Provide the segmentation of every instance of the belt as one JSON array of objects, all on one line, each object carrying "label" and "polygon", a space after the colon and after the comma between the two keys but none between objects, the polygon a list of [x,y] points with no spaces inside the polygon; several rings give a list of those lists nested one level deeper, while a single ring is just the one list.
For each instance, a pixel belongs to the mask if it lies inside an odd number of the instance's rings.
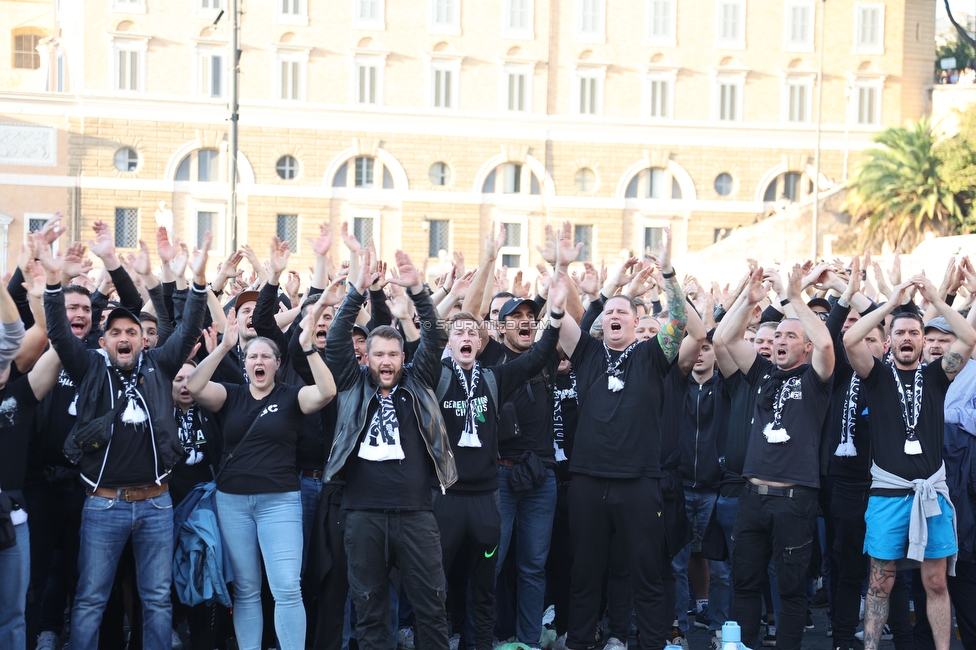
[{"label": "belt", "polygon": [[154,498],[169,491],[168,484],[155,485],[115,488],[100,487],[93,490],[88,490],[88,495],[130,502],[140,501]]},{"label": "belt", "polygon": [[507,459],[500,459],[496,462],[501,466],[508,467],[513,467],[518,465],[518,461],[515,461]]},{"label": "belt", "polygon": [[757,485],[751,482],[747,482],[746,486],[749,491],[764,496],[774,496],[792,498],[800,492],[810,488],[805,488],[804,490],[798,489],[798,486],[792,486],[784,487],[764,485]]},{"label": "belt", "polygon": [[300,469],[299,472],[300,477],[305,478],[309,478],[321,481],[323,477],[323,470]]}]

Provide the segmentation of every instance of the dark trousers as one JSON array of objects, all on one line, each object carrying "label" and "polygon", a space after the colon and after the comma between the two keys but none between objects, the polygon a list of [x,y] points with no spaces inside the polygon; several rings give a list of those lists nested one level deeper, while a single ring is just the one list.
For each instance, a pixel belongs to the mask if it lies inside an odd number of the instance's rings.
[{"label": "dark trousers", "polygon": [[568,648],[589,648],[593,643],[600,610],[601,595],[611,549],[611,540],[614,534],[620,536],[621,546],[628,562],[635,610],[643,647],[652,650],[664,648],[670,619],[665,606],[665,593],[662,576],[664,533],[661,516],[662,500],[658,478],[609,479],[576,474],[572,479],[569,490],[570,526],[573,558]]},{"label": "dark trousers", "polygon": [[38,634],[43,631],[52,631],[61,636],[63,629],[65,607],[69,597],[73,594],[78,577],[77,566],[82,506],[86,497],[85,489],[78,481],[63,481],[55,483],[42,482],[29,485],[24,491],[30,531],[30,584],[26,613],[28,648],[33,648]]},{"label": "dark trousers", "polygon": [[568,497],[569,481],[560,481],[557,471],[557,501],[553,522],[552,539],[546,565],[546,582],[549,599],[555,609],[554,628],[559,636],[567,633],[569,617],[570,568],[572,564],[572,558],[569,528]]},{"label": "dark trousers", "polygon": [[[976,562],[956,562],[956,576],[947,577],[947,583],[963,647],[967,650],[976,650]],[[914,650],[934,650],[934,643],[926,612],[927,597],[921,580],[920,571],[916,570],[913,575],[912,587],[916,622],[914,628]]]},{"label": "dark trousers", "polygon": [[818,505],[818,489],[795,486],[793,496],[761,496],[747,488],[740,497],[733,537],[733,581],[735,596],[732,618],[740,623],[743,644],[751,648],[758,647],[763,582],[770,560],[774,562],[780,599],[780,609],[777,613],[777,650],[800,650],[807,607],[806,583],[812,551]]},{"label": "dark trousers", "polygon": [[343,485],[325,484],[319,507],[326,510],[324,526],[326,541],[331,559],[331,565],[318,587],[316,624],[314,630],[314,650],[341,650],[343,641],[343,633],[345,605],[349,591],[348,572],[344,540],[344,533],[346,525],[346,511],[341,509]]},{"label": "dark trousers", "polygon": [[392,646],[389,597],[390,571],[394,566],[399,569],[403,588],[413,606],[416,622],[416,648],[447,648],[449,643],[445,603],[445,582],[439,533],[433,513],[429,511],[390,512],[353,510],[348,512],[344,540],[347,561],[350,592],[358,616],[356,628],[360,650],[387,650]]},{"label": "dark trousers", "polygon": [[[477,650],[491,650],[494,625],[494,602],[495,570],[501,525],[498,492],[485,494],[469,495],[455,493],[437,494],[434,500],[434,515],[439,529],[445,575],[449,573],[462,547],[467,549],[469,555],[465,563],[469,568],[471,602],[469,608]],[[460,626],[456,626],[455,632],[460,634]]]}]

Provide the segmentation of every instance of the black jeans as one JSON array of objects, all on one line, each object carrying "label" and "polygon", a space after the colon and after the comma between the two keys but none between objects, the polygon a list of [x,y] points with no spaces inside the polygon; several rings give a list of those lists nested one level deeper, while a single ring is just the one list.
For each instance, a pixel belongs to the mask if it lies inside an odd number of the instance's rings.
[{"label": "black jeans", "polygon": [[[947,577],[947,583],[963,647],[967,650],[976,650],[976,562],[956,562],[956,575]],[[926,613],[926,605],[927,599],[920,575],[920,571],[916,570],[913,575],[912,586],[916,622],[914,628],[914,650],[934,650],[934,643],[931,630]]]},{"label": "black jeans", "polygon": [[611,538],[617,534],[628,563],[634,604],[643,647],[653,650],[664,647],[671,617],[666,609],[662,570],[664,562],[664,531],[662,521],[662,500],[658,478],[612,479],[575,475],[569,486],[570,527],[573,550],[572,583],[569,607],[570,613],[567,646],[575,649],[592,647],[600,609],[601,595],[611,550]]},{"label": "black jeans", "polygon": [[[495,597],[495,569],[501,524],[498,492],[469,495],[451,493],[444,495],[436,494],[434,500],[434,515],[439,527],[445,575],[449,572],[462,548],[466,548],[470,554],[465,563],[469,568],[471,601],[469,607],[477,650],[491,650],[495,619],[494,603]],[[461,626],[455,626],[454,632],[461,633]]]},{"label": "black jeans", "polygon": [[389,574],[394,565],[399,568],[403,588],[413,607],[416,621],[416,648],[447,648],[449,644],[445,602],[445,582],[439,532],[433,513],[429,511],[369,511],[351,510],[347,515],[344,541],[347,560],[350,594],[357,611],[356,631],[360,650],[388,650],[393,644],[390,631]]},{"label": "black jeans", "polygon": [[341,650],[343,639],[343,621],[347,596],[349,592],[348,573],[344,540],[347,513],[340,508],[344,486],[328,483],[323,486],[319,508],[321,517],[316,516],[316,521],[323,517],[321,533],[325,535],[326,541],[331,559],[331,565],[317,589],[317,613],[313,639],[313,650]]},{"label": "black jeans", "polygon": [[572,564],[572,557],[569,528],[568,497],[569,480],[560,481],[560,474],[557,469],[557,500],[553,523],[552,538],[546,565],[546,577],[547,593],[555,609],[554,627],[560,636],[567,632],[569,617],[570,568]]},{"label": "black jeans", "polygon": [[818,489],[796,486],[792,497],[759,495],[747,487],[740,498],[733,536],[734,545],[732,575],[735,594],[732,616],[741,625],[741,642],[752,649],[758,647],[763,582],[770,560],[774,562],[780,598],[780,609],[777,613],[777,650],[800,650],[807,607],[806,583],[812,551],[818,508]]}]

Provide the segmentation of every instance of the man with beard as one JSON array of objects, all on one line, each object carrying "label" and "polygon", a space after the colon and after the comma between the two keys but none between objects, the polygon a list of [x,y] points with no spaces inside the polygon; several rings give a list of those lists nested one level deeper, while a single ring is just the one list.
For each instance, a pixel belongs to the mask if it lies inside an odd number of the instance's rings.
[{"label": "man with beard", "polygon": [[740,497],[733,535],[734,542],[732,575],[735,594],[731,617],[742,625],[742,643],[755,648],[759,632],[762,589],[771,559],[775,566],[780,606],[777,616],[777,648],[800,649],[807,607],[805,588],[818,508],[819,472],[819,449],[834,365],[832,338],[822,321],[803,300],[801,289],[802,271],[795,264],[788,280],[787,297],[798,318],[784,319],[775,330],[772,360],[766,360],[741,336],[756,305],[765,297],[762,269],[755,269],[744,291],[745,299],[726,317],[729,334],[725,340],[727,352],[757,395],[751,430],[742,473],[746,489]]},{"label": "man with beard", "polygon": [[[946,574],[955,575],[955,558],[958,548],[954,525],[955,515],[949,496],[943,459],[944,405],[949,385],[967,363],[976,344],[976,333],[961,315],[940,299],[928,278],[918,274],[893,290],[889,303],[862,318],[848,330],[844,340],[851,366],[860,378],[870,415],[872,481],[866,514],[865,552],[871,557],[864,615],[864,643],[866,650],[876,650],[889,610],[889,598],[895,579],[895,561],[905,557],[921,562],[921,577],[927,597],[926,613],[937,650],[948,650],[952,626]],[[900,312],[893,315],[888,333],[893,363],[888,367],[872,356],[860,342],[900,304],[905,294],[914,288],[943,316],[956,337],[939,361],[926,365],[920,363],[924,346],[923,323],[916,312]]]},{"label": "man with beard", "polygon": [[[166,481],[184,453],[173,414],[172,383],[201,333],[206,301],[205,268],[211,233],[206,233],[203,250],[193,256],[194,286],[178,331],[160,349],[144,351],[143,334],[138,316],[124,308],[116,308],[108,315],[99,351],[90,351],[68,326],[60,275],[62,270],[46,249],[41,257],[47,276],[45,307],[49,337],[68,374],[78,388],[78,422],[65,442],[64,451],[69,460],[78,465],[89,492],[82,514],[79,557],[79,580],[72,613],[71,645],[79,650],[94,650],[98,647],[99,627],[122,549],[131,537],[136,563],[136,580],[143,605],[143,641],[145,649],[171,647],[171,591],[173,540],[172,504]],[[92,250],[117,265],[111,237],[100,237]],[[66,265],[80,257],[75,249],[65,256]]]},{"label": "man with beard", "polygon": [[368,650],[387,650],[392,642],[389,624],[389,574],[394,565],[399,568],[403,586],[415,611],[417,648],[448,648],[448,638],[445,605],[445,583],[438,529],[433,514],[431,481],[434,477],[443,494],[458,478],[444,421],[432,390],[440,376],[440,356],[448,338],[445,330],[437,326],[436,312],[417,269],[403,251],[395,253],[400,275],[390,281],[407,288],[422,322],[420,343],[412,364],[403,364],[403,340],[396,328],[379,326],[367,338],[367,366],[357,364],[351,338],[352,326],[376,274],[370,272],[371,251],[366,248],[355,283],[341,305],[327,336],[326,357],[340,395],[336,431],[324,478],[327,483],[341,472],[346,480],[342,506],[347,512],[345,543],[351,597],[356,608],[359,647]]}]

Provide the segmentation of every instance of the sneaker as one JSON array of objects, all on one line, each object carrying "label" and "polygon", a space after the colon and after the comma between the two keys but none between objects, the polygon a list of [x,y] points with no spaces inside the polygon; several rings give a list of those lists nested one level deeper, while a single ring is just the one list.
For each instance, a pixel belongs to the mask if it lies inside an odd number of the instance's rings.
[{"label": "sneaker", "polygon": [[820,587],[815,593],[813,598],[812,607],[817,608],[823,608],[829,606],[829,598],[826,590],[824,587]]},{"label": "sneaker", "polygon": [[705,605],[701,611],[696,613],[695,617],[694,626],[703,629],[708,629],[712,624],[712,620],[709,615],[707,605]]},{"label": "sneaker", "polygon": [[398,649],[401,648],[404,650],[414,650],[415,646],[415,640],[414,629],[411,627],[402,627],[397,631],[396,640]]},{"label": "sneaker", "polygon": [[[888,641],[892,640],[893,636],[890,628],[886,623],[882,630],[881,641]],[[859,640],[863,642],[864,638],[864,631],[862,630],[855,633],[855,637]]]},{"label": "sneaker", "polygon": [[618,638],[614,637],[610,637],[607,641],[604,647],[604,650],[627,650],[628,646],[626,642],[621,642]]},{"label": "sneaker", "polygon": [[672,636],[671,645],[680,646],[684,650],[689,650],[689,646],[688,641],[685,635],[679,632],[678,636]]},{"label": "sneaker", "polygon": [[827,627],[825,636],[828,638],[832,638],[832,624],[830,620],[828,620],[827,623]]},{"label": "sneaker", "polygon": [[172,644],[172,650],[182,650],[183,646],[182,640],[176,630],[172,630],[171,640]]},{"label": "sneaker", "polygon": [[60,643],[60,639],[56,633],[52,631],[42,631],[37,638],[36,650],[58,650]]},{"label": "sneaker", "polygon": [[449,646],[450,650],[458,650],[460,643],[460,634],[454,634],[449,641]]},{"label": "sneaker", "polygon": [[556,638],[555,642],[553,646],[553,650],[567,650],[566,643],[568,633],[564,633],[564,634]]},{"label": "sneaker", "polygon": [[815,626],[812,618],[812,614],[809,609],[806,614],[805,623],[804,625],[805,629],[810,630],[815,628]]},{"label": "sneaker", "polygon": [[762,645],[765,647],[776,647],[776,625],[768,625],[766,633],[762,640]]},{"label": "sneaker", "polygon": [[722,650],[722,640],[720,634],[717,634],[710,637],[710,643],[709,650]]},{"label": "sneaker", "polygon": [[554,605],[549,605],[546,609],[544,613],[542,621],[544,626],[549,626],[554,621],[555,613]]}]

